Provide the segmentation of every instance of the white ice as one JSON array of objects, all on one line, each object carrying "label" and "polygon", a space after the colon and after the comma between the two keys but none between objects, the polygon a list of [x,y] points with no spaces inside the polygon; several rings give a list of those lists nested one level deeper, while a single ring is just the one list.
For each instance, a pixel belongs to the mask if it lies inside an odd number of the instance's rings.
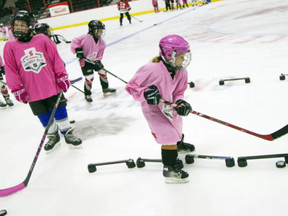
[{"label": "white ice", "polygon": [[[235,159],[235,167],[227,168],[223,160],[196,159],[193,164],[185,164],[184,170],[190,173],[190,182],[182,185],[165,185],[160,163],[147,163],[144,168],[128,169],[125,164],[98,166],[95,173],[88,173],[87,164],[94,163],[141,158],[160,159],[160,147],[152,137],[139,105],[124,89],[125,83],[109,75],[110,86],[117,88],[117,95],[104,98],[101,92],[97,73],[95,79],[93,90],[93,104],[87,104],[82,93],[72,87],[66,95],[70,120],[75,120],[75,133],[83,139],[83,148],[79,150],[69,150],[62,136],[62,145],[56,150],[48,155],[42,150],[27,188],[15,194],[0,199],[0,209],[6,209],[9,216],[157,216],[177,216],[182,215],[205,216],[257,216],[286,215],[287,209],[288,175],[287,168],[281,169],[276,168],[275,163],[283,158],[248,160],[248,166],[244,168],[237,167],[237,158],[241,156],[266,155],[288,153],[288,134],[274,141],[267,141],[209,120],[193,115],[184,118],[185,141],[192,143],[196,146],[196,155],[230,156]],[[108,45],[103,60],[104,67],[127,82],[132,77],[139,67],[158,55],[158,43],[161,37],[171,34],[179,34],[190,42],[193,59],[188,68],[189,80],[195,83],[195,88],[188,88],[185,95],[186,100],[191,103],[194,110],[260,134],[269,134],[286,125],[288,121],[288,79],[280,81],[279,76],[288,72],[288,2],[284,0],[228,0],[212,3],[196,9],[190,8],[171,12],[136,16],[131,26],[125,18],[121,28],[118,20],[105,22],[107,31],[105,39]],[[28,105],[19,104],[14,98],[15,106],[0,111],[0,189],[11,187],[22,182],[26,177],[44,132],[38,118],[34,117]],[[75,57],[70,51],[70,45],[62,42],[58,47],[60,53],[67,66],[71,79],[81,77],[82,73]],[[87,26],[58,30],[54,33],[63,35],[68,41],[87,32]],[[219,85],[219,79],[249,77],[252,83],[246,84],[243,80],[227,82],[223,86]],[[79,88],[83,89],[83,80],[74,85]],[[2,55],[4,42],[0,42],[0,50]]]}]

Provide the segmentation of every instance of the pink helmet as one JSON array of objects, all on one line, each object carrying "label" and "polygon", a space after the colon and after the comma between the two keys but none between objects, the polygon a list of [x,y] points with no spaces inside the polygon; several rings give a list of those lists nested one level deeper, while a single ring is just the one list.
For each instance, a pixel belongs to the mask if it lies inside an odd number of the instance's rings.
[{"label": "pink helmet", "polygon": [[189,64],[191,60],[190,48],[189,44],[185,39],[178,35],[168,35],[161,39],[159,45],[160,49],[159,54],[166,62],[175,67],[175,60],[177,56],[181,53],[187,53],[187,61],[184,62],[184,63],[181,68],[177,68],[177,69],[181,69],[183,67],[185,67],[186,68]]}]

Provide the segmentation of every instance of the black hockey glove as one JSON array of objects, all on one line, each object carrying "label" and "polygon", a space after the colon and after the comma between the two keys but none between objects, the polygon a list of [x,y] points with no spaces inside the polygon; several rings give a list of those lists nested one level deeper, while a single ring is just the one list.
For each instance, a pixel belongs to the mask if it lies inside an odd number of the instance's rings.
[{"label": "black hockey glove", "polygon": [[186,116],[189,115],[190,112],[192,112],[192,108],[190,104],[187,102],[181,99],[180,99],[176,101],[176,104],[180,106],[179,107],[175,107],[175,109],[178,115],[182,116]]},{"label": "black hockey glove", "polygon": [[85,58],[83,52],[83,48],[77,48],[75,49],[76,53],[76,57],[80,59],[81,59]]},{"label": "black hockey glove", "polygon": [[1,74],[5,75],[5,67],[3,66],[1,67],[0,68],[0,74]]},{"label": "black hockey glove", "polygon": [[153,85],[151,86],[144,92],[144,96],[147,101],[148,104],[153,105],[158,105],[160,101],[161,97],[158,89],[157,86]]},{"label": "black hockey glove", "polygon": [[94,66],[94,70],[97,71],[98,71],[104,68],[104,66],[101,61],[97,60],[93,62]]}]

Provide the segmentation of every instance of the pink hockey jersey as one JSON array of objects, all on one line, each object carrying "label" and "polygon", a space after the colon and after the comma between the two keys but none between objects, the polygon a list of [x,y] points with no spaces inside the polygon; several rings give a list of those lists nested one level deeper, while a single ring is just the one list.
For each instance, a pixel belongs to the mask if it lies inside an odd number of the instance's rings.
[{"label": "pink hockey jersey", "polygon": [[27,91],[29,97],[28,102],[36,101],[48,98],[61,92],[56,82],[56,76],[68,75],[65,68],[62,60],[56,48],[51,40],[43,34],[33,36],[33,37],[29,43],[26,43],[15,40],[9,41],[5,44],[4,51],[5,70],[7,85],[13,91],[19,90],[23,85]]},{"label": "pink hockey jersey", "polygon": [[[83,53],[84,57],[91,61],[102,60],[104,53],[105,47],[106,49],[106,44],[104,40],[100,38],[96,44],[94,39],[92,35],[90,34],[86,34],[79,37],[73,39],[71,43],[71,50],[75,55],[76,51],[75,48],[83,48]],[[80,61],[80,65],[82,68],[85,64],[85,59],[81,59]]]},{"label": "pink hockey jersey", "polygon": [[162,61],[158,63],[149,63],[143,66],[138,70],[134,76],[128,83],[125,89],[128,93],[132,95],[135,100],[141,102],[142,111],[147,121],[153,135],[157,143],[162,144],[176,144],[176,142],[180,141],[182,137],[182,117],[178,115],[175,109],[160,102],[158,105],[149,105],[146,100],[144,96],[144,92],[148,89],[149,86],[154,85],[158,88],[161,96],[164,100],[169,101],[174,103],[179,99],[183,99],[185,90],[187,89],[187,81],[188,77],[186,68],[180,71],[177,71],[173,80],[172,78]]},{"label": "pink hockey jersey", "polygon": [[4,64],[1,54],[0,56],[0,67],[3,67],[4,65]]},{"label": "pink hockey jersey", "polygon": [[153,6],[157,6],[158,2],[158,0],[152,0],[152,4]]},{"label": "pink hockey jersey", "polygon": [[7,33],[6,28],[4,25],[1,29],[2,35],[5,36],[6,36]]}]

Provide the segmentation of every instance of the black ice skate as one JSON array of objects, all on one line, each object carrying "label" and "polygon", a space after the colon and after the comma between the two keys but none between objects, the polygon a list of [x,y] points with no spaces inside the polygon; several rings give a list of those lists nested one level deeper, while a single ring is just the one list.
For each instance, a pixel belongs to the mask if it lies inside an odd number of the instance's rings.
[{"label": "black ice skate", "polygon": [[81,143],[82,145],[82,141],[81,139],[74,136],[73,133],[74,129],[72,128],[68,130],[64,136],[66,142],[69,146],[69,148],[73,149],[77,149],[82,148]]},{"label": "black ice skate", "polygon": [[4,102],[0,101],[0,108],[5,108],[6,106],[6,104]]},{"label": "black ice skate", "polygon": [[177,142],[177,150],[178,154],[184,154],[193,152],[195,149],[194,145],[193,144],[185,143],[184,140],[184,134],[182,134],[182,138],[181,141]]},{"label": "black ice skate", "polygon": [[165,178],[165,183],[172,184],[178,184],[185,183],[189,182],[189,178],[188,180],[189,174],[181,169],[180,168],[178,165],[170,166],[164,165],[163,171],[163,175]]},{"label": "black ice skate", "polygon": [[9,97],[6,97],[4,98],[7,105],[10,106],[14,106],[14,104]]},{"label": "black ice skate", "polygon": [[60,146],[61,142],[60,144],[60,137],[58,133],[58,132],[55,134],[51,134],[46,137],[50,140],[45,144],[44,149],[45,150],[47,154],[56,149]]},{"label": "black ice skate", "polygon": [[110,88],[106,88],[102,90],[103,92],[104,97],[105,96],[109,93],[113,94],[116,93],[116,89]]},{"label": "black ice skate", "polygon": [[93,102],[91,95],[85,95],[85,100],[90,103]]}]

